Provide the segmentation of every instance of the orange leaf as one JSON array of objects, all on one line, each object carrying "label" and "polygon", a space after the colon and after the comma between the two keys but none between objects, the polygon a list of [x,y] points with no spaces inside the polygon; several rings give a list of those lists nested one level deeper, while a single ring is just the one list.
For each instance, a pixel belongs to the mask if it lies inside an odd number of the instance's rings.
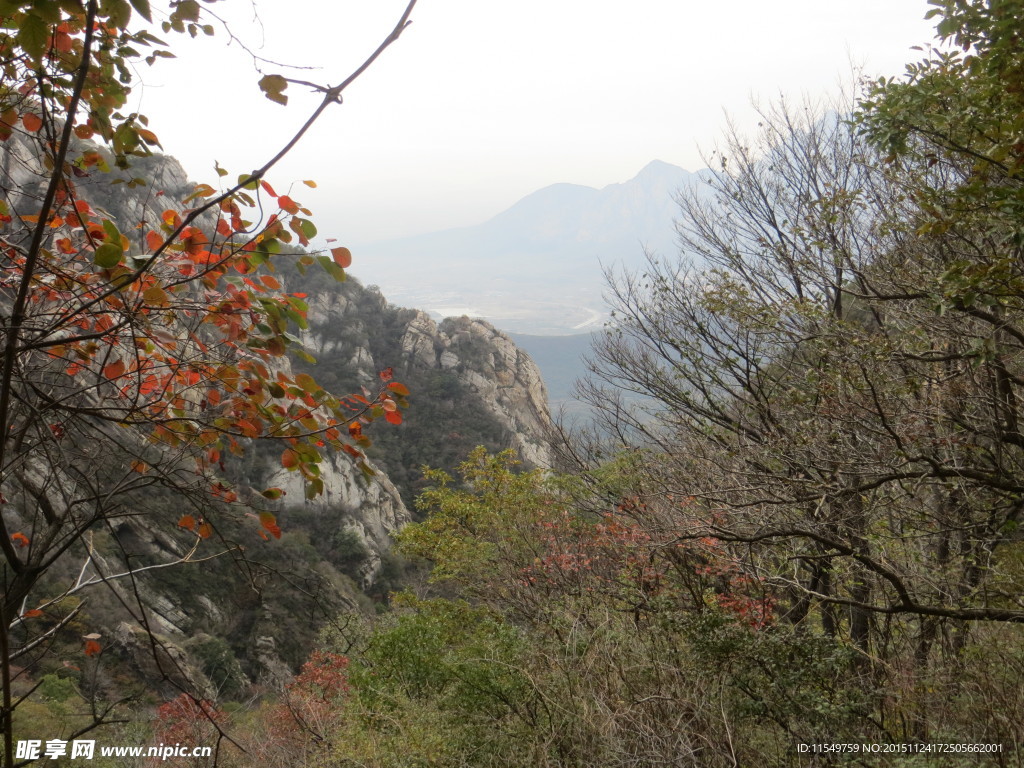
[{"label": "orange leaf", "polygon": [[73,47],[73,41],[70,35],[65,31],[59,29],[53,38],[53,44],[56,50],[63,53],[67,53],[71,51]]},{"label": "orange leaf", "polygon": [[180,224],[180,217],[177,211],[169,209],[164,211],[161,217],[165,224],[173,228],[177,228]]},{"label": "orange leaf", "polygon": [[160,234],[155,231],[149,231],[146,236],[146,242],[149,249],[155,251],[164,243],[164,239]]},{"label": "orange leaf", "polygon": [[245,419],[241,419],[236,422],[236,428],[240,431],[243,436],[252,438],[257,437],[260,433],[259,427],[254,423]]},{"label": "orange leaf", "polygon": [[401,413],[397,411],[390,411],[385,414],[385,420],[394,425],[402,424],[402,418]]},{"label": "orange leaf", "polygon": [[343,269],[350,267],[352,260],[352,255],[350,250],[344,246],[330,249],[332,256],[336,264]]},{"label": "orange leaf", "polygon": [[26,113],[21,116],[24,127],[31,132],[37,132],[42,126],[42,121],[40,117],[33,113]]},{"label": "orange leaf", "polygon": [[43,611],[39,609],[31,609],[26,611],[22,614],[22,618],[32,618],[37,617],[43,615]]},{"label": "orange leaf", "polygon": [[24,534],[20,532],[16,532],[11,535],[11,540],[17,544],[20,548],[24,548],[29,546],[30,542],[29,538]]},{"label": "orange leaf", "polygon": [[144,473],[148,471],[149,467],[145,462],[136,459],[132,461],[130,465],[132,470],[139,473]]},{"label": "orange leaf", "polygon": [[126,368],[125,364],[122,360],[118,360],[103,367],[103,376],[111,381],[118,378],[124,374]]},{"label": "orange leaf", "polygon": [[299,211],[299,207],[288,195],[282,195],[278,197],[278,203],[281,209],[291,214],[297,214]]},{"label": "orange leaf", "polygon": [[259,515],[259,519],[262,527],[268,531],[274,538],[279,539],[282,534],[281,530],[277,524],[275,516],[269,512],[261,512]]},{"label": "orange leaf", "polygon": [[263,189],[272,197],[278,198],[277,194],[269,183],[265,181],[261,181],[260,183]]},{"label": "orange leaf", "polygon": [[84,652],[86,656],[93,656],[98,654],[101,652],[102,648],[99,643],[94,640],[86,640],[84,648]]},{"label": "orange leaf", "polygon": [[212,534],[213,530],[211,525],[206,522],[202,522],[198,527],[197,532],[199,536],[203,539],[209,538]]},{"label": "orange leaf", "polygon": [[191,515],[186,514],[180,518],[177,524],[180,527],[190,530],[195,530],[196,526],[196,522],[195,518]]},{"label": "orange leaf", "polygon": [[288,448],[282,453],[281,460],[282,466],[289,469],[296,467],[300,461],[299,454],[294,449]]},{"label": "orange leaf", "polygon": [[387,385],[387,388],[391,390],[397,394],[404,397],[409,395],[410,393],[406,386],[398,382],[392,382]]}]

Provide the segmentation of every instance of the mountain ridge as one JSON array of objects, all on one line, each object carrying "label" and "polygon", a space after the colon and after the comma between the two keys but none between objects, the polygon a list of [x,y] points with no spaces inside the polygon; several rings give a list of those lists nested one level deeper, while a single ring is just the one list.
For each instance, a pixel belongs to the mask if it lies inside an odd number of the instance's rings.
[{"label": "mountain ridge", "polygon": [[366,244],[357,250],[357,274],[360,262],[374,267],[378,286],[397,303],[425,308],[436,318],[463,315],[482,317],[505,331],[539,335],[566,335],[599,329],[605,318],[603,266],[618,265],[631,269],[641,265],[647,252],[670,253],[676,250],[674,223],[675,191],[700,185],[705,172],[692,172],[657,159],[647,164],[631,179],[597,188],[569,183],[556,183],[534,191],[480,224]]}]

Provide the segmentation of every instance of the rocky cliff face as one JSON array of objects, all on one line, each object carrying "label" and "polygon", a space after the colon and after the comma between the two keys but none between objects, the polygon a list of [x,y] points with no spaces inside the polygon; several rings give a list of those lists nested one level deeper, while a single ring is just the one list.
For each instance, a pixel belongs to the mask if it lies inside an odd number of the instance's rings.
[{"label": "rocky cliff face", "polygon": [[447,318],[438,326],[425,312],[417,311],[401,340],[402,350],[409,364],[428,370],[453,371],[468,390],[507,431],[510,443],[524,461],[537,466],[550,466],[551,456],[546,434],[550,421],[547,406],[547,393],[538,369],[531,359],[504,334],[485,321],[466,317]]}]

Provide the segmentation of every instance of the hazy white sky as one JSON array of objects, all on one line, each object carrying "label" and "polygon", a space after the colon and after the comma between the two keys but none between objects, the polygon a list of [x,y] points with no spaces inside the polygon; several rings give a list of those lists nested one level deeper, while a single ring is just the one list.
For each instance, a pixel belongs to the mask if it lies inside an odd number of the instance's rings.
[{"label": "hazy white sky", "polygon": [[[322,119],[297,150],[269,177],[279,192],[298,179],[315,178],[318,189],[296,188],[296,197],[312,209],[322,235],[355,242],[479,223],[533,190],[558,181],[600,186],[628,179],[655,157],[694,170],[702,166],[699,149],[713,146],[728,113],[743,126],[751,122],[750,98],[823,93],[849,77],[852,61],[872,74],[897,74],[916,53],[909,47],[932,39],[922,0],[517,0],[419,0],[410,28]],[[288,108],[270,103],[259,93],[252,59],[219,28],[216,38],[174,42],[180,58],[139,72],[145,84],[134,107],[148,115],[167,152],[179,157],[194,180],[214,181],[213,161],[237,173],[253,169],[280,147],[318,101],[291,85]],[[263,64],[263,70],[330,84],[341,82],[387,34],[404,7],[402,0],[228,0],[211,8],[231,18],[232,31],[265,58],[320,69],[300,72]]]}]

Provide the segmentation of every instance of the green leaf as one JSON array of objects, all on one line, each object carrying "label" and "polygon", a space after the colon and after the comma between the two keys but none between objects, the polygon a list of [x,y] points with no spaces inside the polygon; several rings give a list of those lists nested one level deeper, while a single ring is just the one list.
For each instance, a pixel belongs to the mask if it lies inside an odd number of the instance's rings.
[{"label": "green leaf", "polygon": [[283,92],[289,83],[282,75],[274,75],[267,75],[262,78],[258,84],[260,88],[270,100],[283,105],[287,104],[288,98]]},{"label": "green leaf", "polygon": [[117,265],[122,258],[123,252],[119,244],[115,245],[111,243],[104,243],[97,248],[94,254],[94,263],[101,268],[108,269]]},{"label": "green leaf", "polygon": [[200,14],[200,8],[199,3],[195,0],[181,0],[172,15],[175,20],[198,22]]},{"label": "green leaf", "polygon": [[338,282],[344,282],[347,278],[343,269],[336,264],[330,257],[324,256],[318,256],[317,260],[320,264],[322,268]]},{"label": "green leaf", "polygon": [[121,234],[113,222],[105,219],[102,222],[103,229],[107,236],[107,242],[111,244],[116,244],[120,251],[121,245]]},{"label": "green leaf", "polygon": [[42,58],[46,50],[49,37],[48,29],[43,19],[28,11],[17,33],[17,42],[31,58],[38,61]]},{"label": "green leaf", "polygon": [[61,10],[59,5],[49,0],[35,0],[32,12],[38,15],[42,20],[48,24],[58,24],[61,20]]},{"label": "green leaf", "polygon": [[305,490],[305,495],[308,500],[314,499],[323,492],[324,486],[322,479],[318,478],[314,478],[307,483]]},{"label": "green leaf", "polygon": [[151,10],[149,0],[130,0],[132,6],[143,18],[152,23]]},{"label": "green leaf", "polygon": [[125,29],[130,21],[132,8],[126,0],[106,0],[103,10],[107,13],[108,24],[119,29]]}]

